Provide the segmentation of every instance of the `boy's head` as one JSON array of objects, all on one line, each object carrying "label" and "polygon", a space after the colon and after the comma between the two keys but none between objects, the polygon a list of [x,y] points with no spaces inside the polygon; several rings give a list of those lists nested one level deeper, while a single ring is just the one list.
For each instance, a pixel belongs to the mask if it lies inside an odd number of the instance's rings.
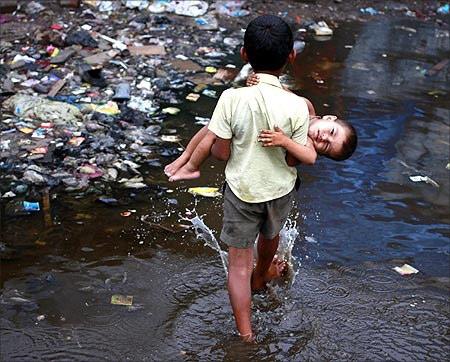
[{"label": "boy's head", "polygon": [[315,117],[310,120],[310,125],[308,131],[308,135],[312,140],[317,153],[337,161],[341,161],[349,158],[355,150],[357,145],[357,136],[355,128],[345,121],[339,119],[335,116],[331,116],[327,116],[319,117]]},{"label": "boy's head", "polygon": [[293,34],[288,24],[279,17],[271,15],[264,15],[256,18],[249,23],[245,32],[244,39],[244,46],[241,50],[241,54],[244,60],[249,62],[255,71],[280,71],[287,63],[290,55],[295,58],[295,52],[293,49]]}]

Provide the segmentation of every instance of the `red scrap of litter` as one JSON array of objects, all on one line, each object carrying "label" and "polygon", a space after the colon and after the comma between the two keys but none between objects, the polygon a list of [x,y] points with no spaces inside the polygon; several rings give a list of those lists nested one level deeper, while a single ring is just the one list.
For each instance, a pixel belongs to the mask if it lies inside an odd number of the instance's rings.
[{"label": "red scrap of litter", "polygon": [[63,26],[59,24],[52,24],[51,27],[52,30],[62,30],[63,28]]},{"label": "red scrap of litter", "polygon": [[33,154],[46,154],[48,150],[48,148],[46,147],[38,147],[31,150],[32,155]]},{"label": "red scrap of litter", "polygon": [[37,64],[42,68],[46,68],[51,64],[50,60],[44,59],[46,60],[37,60],[36,63]]}]

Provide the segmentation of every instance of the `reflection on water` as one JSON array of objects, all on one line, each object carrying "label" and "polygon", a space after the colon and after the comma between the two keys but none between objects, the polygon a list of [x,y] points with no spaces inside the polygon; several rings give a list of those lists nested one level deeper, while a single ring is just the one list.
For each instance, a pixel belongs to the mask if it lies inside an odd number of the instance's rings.
[{"label": "reflection on water", "polygon": [[[352,122],[360,134],[359,148],[353,158],[343,164],[321,159],[315,167],[301,167],[302,185],[299,195],[298,237],[292,251],[297,275],[291,282],[274,286],[269,293],[254,298],[254,320],[259,343],[253,346],[242,344],[236,336],[226,289],[222,263],[216,252],[197,240],[195,234],[179,225],[186,208],[195,208],[205,224],[217,235],[220,229],[221,199],[201,199],[194,203],[193,197],[185,192],[186,186],[220,186],[223,166],[211,161],[205,167],[202,180],[175,185],[166,182],[161,168],[148,168],[154,182],[148,191],[135,194],[117,193],[119,207],[95,203],[96,195],[83,196],[58,194],[52,199],[53,226],[46,228],[43,215],[6,219],[1,232],[1,359],[6,361],[38,359],[61,360],[268,360],[441,360],[450,354],[449,255],[449,152],[449,110],[448,91],[448,67],[433,76],[426,76],[426,71],[449,55],[448,33],[427,24],[404,20],[341,25],[330,42],[310,41],[293,72],[301,92],[313,101],[319,114],[335,112]],[[191,136],[190,113],[208,116],[214,105],[208,100],[207,104],[186,105],[185,113],[168,121],[167,126],[178,130],[186,140]],[[416,276],[399,276],[391,268],[407,262],[421,271]],[[133,305],[128,307],[109,304],[112,294],[133,295]],[[415,183],[408,178],[414,175],[428,176],[439,184]],[[119,213],[129,209],[137,211],[125,219]]]}]

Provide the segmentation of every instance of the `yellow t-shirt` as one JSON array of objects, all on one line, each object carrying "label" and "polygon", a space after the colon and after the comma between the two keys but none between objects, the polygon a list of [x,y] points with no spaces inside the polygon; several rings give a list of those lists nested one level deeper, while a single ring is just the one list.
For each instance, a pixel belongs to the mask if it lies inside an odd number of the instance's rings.
[{"label": "yellow t-shirt", "polygon": [[231,154],[226,166],[225,173],[227,184],[235,195],[244,202],[255,203],[273,200],[288,194],[294,187],[297,174],[295,167],[289,167],[285,160],[286,152],[284,148],[278,147],[263,147],[257,139],[261,129],[274,129],[275,125],[281,128],[285,134],[299,144],[305,145],[307,140],[307,134],[309,123],[309,114],[306,102],[300,97],[290,92],[283,90],[278,78],[272,75],[259,73],[260,81],[256,86],[225,90],[219,100],[214,111],[208,128],[219,137],[225,139],[232,139],[231,146]]}]

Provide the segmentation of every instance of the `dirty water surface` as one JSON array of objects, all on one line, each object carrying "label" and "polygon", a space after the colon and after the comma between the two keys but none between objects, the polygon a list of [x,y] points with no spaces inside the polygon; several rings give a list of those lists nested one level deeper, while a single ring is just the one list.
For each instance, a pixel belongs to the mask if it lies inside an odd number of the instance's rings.
[{"label": "dirty water surface", "polygon": [[[448,67],[431,76],[426,71],[449,56],[448,33],[434,26],[407,19],[355,23],[342,24],[331,40],[321,41],[310,39],[292,71],[292,82],[314,103],[319,114],[337,113],[355,125],[359,134],[359,149],[349,161],[338,163],[322,159],[313,167],[300,167],[302,183],[299,194],[298,236],[292,253],[295,277],[254,298],[253,319],[259,342],[254,345],[243,344],[237,339],[227,293],[225,276],[219,255],[191,232],[177,225],[188,209],[194,209],[217,237],[221,226],[221,199],[195,198],[185,191],[190,186],[221,186],[223,164],[210,160],[204,167],[201,180],[169,185],[157,161],[145,178],[152,186],[144,192],[116,193],[119,205],[106,205],[95,201],[98,196],[57,193],[51,196],[51,219],[40,213],[25,217],[7,217],[2,220],[3,258],[1,266],[1,361],[49,360],[144,360],[268,360],[442,360],[450,354],[449,289],[449,169],[449,97]],[[210,116],[215,100],[184,105],[184,111],[166,121],[166,128],[177,128],[185,144],[199,127],[193,124],[193,115]],[[406,277],[398,274],[392,268],[406,263],[413,266],[420,272]],[[132,306],[113,305],[110,298],[116,294],[133,296]],[[434,183],[412,181],[409,176],[428,176]],[[163,166],[174,157],[162,157],[160,162]],[[124,218],[120,213],[128,210],[136,211]]]}]

